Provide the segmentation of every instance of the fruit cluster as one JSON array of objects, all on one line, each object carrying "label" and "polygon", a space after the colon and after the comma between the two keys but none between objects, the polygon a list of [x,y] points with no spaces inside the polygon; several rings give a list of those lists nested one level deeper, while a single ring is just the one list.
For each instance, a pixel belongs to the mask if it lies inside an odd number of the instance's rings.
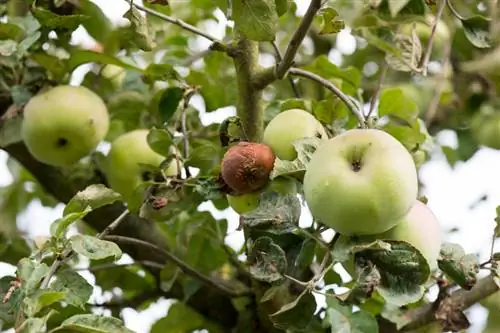
[{"label": "fruit cluster", "polygon": [[[396,139],[386,132],[376,129],[353,129],[329,139],[319,121],[311,114],[303,110],[291,109],[278,114],[266,127],[262,144],[252,143],[238,144],[227,151],[222,164],[222,176],[226,183],[238,193],[228,196],[228,201],[235,211],[241,214],[255,209],[259,203],[259,194],[266,186],[275,156],[282,160],[293,160],[298,156],[292,143],[297,139],[315,137],[321,140],[319,147],[312,155],[302,180],[304,197],[312,215],[316,220],[338,232],[344,240],[350,237],[362,238],[368,240],[384,239],[405,241],[414,246],[427,260],[431,269],[437,268],[437,260],[441,245],[441,231],[438,221],[427,205],[417,200],[418,190],[417,168],[409,151]],[[246,177],[247,170],[251,170],[252,177]]]}]

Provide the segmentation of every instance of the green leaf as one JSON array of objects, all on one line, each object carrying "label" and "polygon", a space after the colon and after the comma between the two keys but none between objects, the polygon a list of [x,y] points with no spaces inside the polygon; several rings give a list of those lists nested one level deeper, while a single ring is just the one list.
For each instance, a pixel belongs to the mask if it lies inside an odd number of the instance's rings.
[{"label": "green leaf", "polygon": [[168,310],[167,316],[156,322],[152,327],[150,333],[162,333],[166,332],[177,333],[191,332],[204,329],[211,333],[222,332],[222,329],[213,324],[206,321],[204,317],[190,307],[180,302],[175,302]]},{"label": "green leaf", "polygon": [[165,292],[169,292],[176,281],[178,276],[181,271],[177,265],[171,262],[167,262],[163,268],[160,273],[161,284],[160,285],[161,289]]},{"label": "green leaf", "polygon": [[131,28],[135,35],[131,36],[134,43],[137,47],[144,51],[152,51],[156,47],[156,43],[153,39],[153,35],[150,30],[146,17],[142,15],[142,14],[135,6],[131,6],[129,10],[122,16],[129,20],[131,24]]},{"label": "green leaf", "polygon": [[23,119],[22,112],[17,112],[11,117],[5,117],[5,119],[0,125],[0,147],[6,147],[12,144],[22,141],[21,130]]},{"label": "green leaf", "polygon": [[172,154],[172,150],[173,138],[171,134],[167,130],[163,129],[152,128],[149,132],[147,136],[147,141],[152,150],[161,155],[167,157]]},{"label": "green leaf", "polygon": [[378,108],[378,115],[381,117],[388,115],[393,116],[406,121],[410,123],[418,117],[419,111],[417,104],[411,99],[407,98],[403,92],[400,88],[386,88],[382,90],[380,96],[380,100]]},{"label": "green leaf", "polygon": [[392,17],[396,17],[401,10],[408,4],[410,0],[388,0],[389,9]]},{"label": "green leaf", "polygon": [[56,220],[52,223],[50,227],[50,231],[51,235],[57,238],[61,237],[64,234],[71,224],[82,219],[89,213],[93,210],[90,206],[87,206],[83,212],[70,213]]},{"label": "green leaf", "polygon": [[69,269],[65,269],[60,271],[56,276],[56,280],[51,284],[51,289],[64,294],[64,301],[67,303],[76,307],[82,307],[88,300],[92,294],[93,290],[93,286],[88,283],[82,276],[74,271]]},{"label": "green leaf", "polygon": [[295,194],[282,195],[276,192],[269,190],[260,194],[259,206],[255,209],[247,213],[242,214],[240,218],[241,224],[244,226],[254,229],[264,230],[272,234],[288,234],[297,229],[301,212],[301,206],[300,201]]},{"label": "green leaf", "polygon": [[77,68],[77,67],[86,63],[94,62],[100,64],[111,64],[135,71],[142,72],[139,68],[124,62],[120,60],[113,56],[104,53],[100,53],[86,50],[83,50],[75,48],[70,51],[70,56],[66,64],[66,72],[70,72]]},{"label": "green leaf", "polygon": [[282,16],[288,11],[289,7],[289,0],[275,0],[275,4],[277,13],[280,18]]},{"label": "green leaf", "polygon": [[233,0],[233,19],[235,23],[235,28],[243,33],[248,39],[258,41],[270,41],[274,40],[277,28],[278,20],[279,19],[275,2],[274,0]]},{"label": "green leaf", "polygon": [[481,16],[474,16],[467,19],[461,19],[461,21],[464,31],[466,37],[475,47],[480,48],[487,48],[491,47],[490,40],[489,32],[490,20],[485,18]]},{"label": "green leaf", "polygon": [[[172,65],[168,64],[155,64],[153,63],[148,65],[144,71],[144,75],[152,81],[163,81],[171,79],[175,79],[178,77],[178,73]],[[155,98],[155,102],[159,100],[163,94],[165,90],[161,90],[156,93]]]},{"label": "green leaf", "polygon": [[51,333],[79,333],[77,332],[86,333],[134,333],[134,332],[126,328],[121,320],[111,317],[106,317],[99,315],[87,314],[73,316],[67,319],[58,327],[48,332]]},{"label": "green leaf", "polygon": [[326,311],[326,320],[330,325],[332,333],[340,332],[359,333],[378,333],[379,331],[377,321],[373,315],[364,311],[360,311],[353,313],[349,311],[342,310],[337,307],[328,307]]},{"label": "green leaf", "polygon": [[296,331],[303,331],[307,329],[312,320],[316,307],[316,302],[314,296],[306,291],[305,291],[292,302],[284,305],[280,310],[270,315],[270,318],[275,327],[285,330]]},{"label": "green leaf", "polygon": [[317,119],[322,123],[331,125],[335,122],[341,123],[342,125],[346,124],[349,118],[350,114],[344,102],[341,101],[337,96],[332,94],[332,95],[323,100],[317,101],[313,101],[312,112]]},{"label": "green leaf", "polygon": [[349,66],[344,68],[340,68],[336,65],[330,61],[326,55],[320,55],[310,64],[304,67],[305,70],[308,70],[321,76],[322,77],[330,80],[334,78],[342,79],[342,81],[347,83],[350,89],[345,89],[345,92],[349,94],[355,94],[357,90],[361,84],[361,72],[357,68],[353,66]]},{"label": "green leaf", "polygon": [[39,263],[27,258],[23,258],[18,265],[17,275],[20,280],[23,281],[23,289],[26,295],[30,295],[37,290],[41,282],[49,272],[49,267],[44,263]]},{"label": "green leaf", "polygon": [[103,12],[99,6],[89,0],[79,0],[77,3],[77,7],[79,12],[91,18],[90,20],[86,20],[81,23],[87,31],[93,38],[101,43],[105,42],[113,28],[111,21],[108,18]]},{"label": "green leaf", "polygon": [[260,237],[253,244],[249,252],[250,274],[259,281],[272,282],[278,281],[282,279],[287,267],[286,253],[276,244],[273,241],[270,237]]},{"label": "green leaf", "polygon": [[0,25],[0,40],[11,39],[9,40],[19,41],[24,35],[24,30],[20,27],[18,25],[9,23],[1,22]]},{"label": "green leaf", "polygon": [[204,139],[199,138],[191,140],[192,149],[190,153],[189,159],[186,161],[186,165],[191,167],[198,168],[203,172],[209,174],[211,170],[219,167],[222,160],[222,150],[219,144],[217,144],[212,141]]},{"label": "green leaf", "polygon": [[38,290],[33,294],[29,296],[24,299],[24,310],[28,317],[32,317],[39,313],[42,309],[53,304],[54,303],[63,300],[66,296],[66,291],[63,292],[45,289],[43,290]]},{"label": "green leaf", "polygon": [[184,91],[181,87],[168,87],[162,91],[158,101],[158,110],[160,115],[160,119],[161,119],[163,123],[167,123],[172,117],[175,113],[178,108],[180,103],[183,99]]},{"label": "green leaf", "polygon": [[320,13],[321,23],[321,27],[319,33],[319,35],[335,34],[339,32],[345,28],[345,24],[343,20],[339,16],[338,12],[334,9],[330,7],[325,7]]},{"label": "green leaf", "polygon": [[122,252],[118,245],[114,243],[109,241],[105,241],[92,236],[80,235],[75,235],[70,238],[71,246],[74,251],[81,255],[89,258],[90,259],[97,260],[112,257],[117,260],[122,256]]},{"label": "green leaf", "polygon": [[306,170],[311,157],[318,147],[322,141],[322,139],[314,137],[312,138],[305,138],[296,140],[292,143],[295,148],[297,152],[297,157],[294,161],[282,160],[277,157],[276,158],[274,163],[274,167],[270,175],[270,180],[280,176],[295,176],[302,177]]},{"label": "green leaf", "polygon": [[58,15],[52,12],[41,7],[36,7],[32,9],[32,12],[35,17],[41,24],[44,28],[55,29],[62,29],[75,30],[81,24],[91,18],[85,15]]},{"label": "green leaf", "polygon": [[479,271],[479,265],[478,258],[472,254],[466,254],[462,247],[458,244],[450,243],[444,243],[441,248],[440,255],[438,261],[438,265],[441,270],[461,287],[469,291],[477,283],[477,275]]},{"label": "green leaf", "polygon": [[39,333],[44,331],[44,328],[46,323],[46,319],[38,318],[28,318],[17,330],[16,328],[16,333]]},{"label": "green leaf", "polygon": [[97,209],[104,206],[109,205],[121,199],[121,195],[102,184],[92,184],[87,187],[83,190],[76,193],[66,206],[63,212],[64,216],[74,213],[79,213],[85,211],[89,207],[93,210]]}]

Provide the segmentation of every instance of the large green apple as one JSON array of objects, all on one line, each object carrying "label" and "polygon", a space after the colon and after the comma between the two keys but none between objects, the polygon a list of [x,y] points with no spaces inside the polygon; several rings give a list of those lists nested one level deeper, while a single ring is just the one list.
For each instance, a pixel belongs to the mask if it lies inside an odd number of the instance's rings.
[{"label": "large green apple", "polygon": [[[145,179],[144,171],[140,164],[150,165],[158,168],[166,158],[152,150],[147,141],[148,129],[138,129],[124,134],[115,139],[107,156],[106,171],[107,180],[111,188],[122,195],[125,201],[132,199],[135,190]],[[177,174],[178,169],[177,161],[173,160],[164,172],[168,176],[173,176]]]},{"label": "large green apple", "polygon": [[480,145],[494,149],[500,149],[500,112],[493,112],[486,114],[479,114],[475,117],[471,123],[471,131],[473,136]]},{"label": "large green apple", "polygon": [[320,122],[314,116],[308,112],[300,109],[289,109],[280,113],[269,122],[265,129],[263,137],[263,143],[270,146],[276,156],[282,160],[293,160],[297,157],[297,153],[292,143],[298,139],[310,137],[317,137],[327,139],[327,134]]},{"label": "large green apple", "polygon": [[312,215],[322,223],[345,235],[365,235],[382,233],[395,226],[409,211],[416,199],[418,190],[417,171],[411,155],[399,141],[386,132],[376,129],[352,129],[329,140],[319,146],[309,162],[304,178],[304,195]]},{"label": "large green apple", "polygon": [[24,108],[24,118],[22,124],[21,135],[28,150],[37,160],[50,165],[62,167],[72,165],[91,152],[104,139],[109,127],[109,115],[105,104],[99,96],[86,87],[78,86],[61,85],[50,89],[31,98]]},{"label": "large green apple", "polygon": [[259,206],[260,200],[260,194],[264,191],[270,190],[278,193],[282,195],[289,194],[297,194],[297,183],[295,179],[284,177],[279,177],[272,180],[269,185],[264,188],[263,190],[245,194],[236,196],[231,195],[227,195],[227,199],[230,206],[235,211],[239,214],[243,214],[251,211],[255,209]]}]

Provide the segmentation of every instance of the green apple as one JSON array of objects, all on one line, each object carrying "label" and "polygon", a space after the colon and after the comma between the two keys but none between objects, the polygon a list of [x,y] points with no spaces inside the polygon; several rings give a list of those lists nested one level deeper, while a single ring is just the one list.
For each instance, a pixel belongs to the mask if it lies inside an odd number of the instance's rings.
[{"label": "green apple", "polygon": [[344,235],[366,235],[382,233],[395,226],[409,211],[417,197],[418,186],[417,171],[411,155],[399,141],[384,131],[376,129],[352,129],[321,144],[312,156],[305,173],[303,185],[305,199],[313,216],[327,226]]},{"label": "green apple", "polygon": [[471,124],[471,131],[473,136],[480,145],[494,149],[500,149],[500,113],[496,112],[487,113],[478,114],[473,120]]},{"label": "green apple", "polygon": [[[112,189],[121,194],[126,202],[131,200],[136,189],[142,182],[146,180],[141,164],[150,165],[157,168],[166,158],[152,150],[147,141],[148,129],[138,129],[124,134],[115,139],[112,144],[106,159],[106,174],[109,185]],[[176,175],[178,171],[178,165],[176,160],[173,160],[165,171],[165,175],[170,176]]]},{"label": "green apple", "polygon": [[124,81],[126,74],[126,69],[122,67],[112,64],[107,64],[102,68],[101,73],[102,76],[110,80],[115,87],[121,87]]},{"label": "green apple", "polygon": [[230,206],[235,211],[239,214],[243,214],[251,211],[255,209],[259,206],[261,193],[268,190],[276,192],[282,195],[291,194],[297,194],[297,183],[295,179],[284,177],[277,177],[270,182],[263,190],[245,194],[236,196],[227,195],[227,199]]},{"label": "green apple", "polygon": [[24,118],[22,123],[21,134],[25,144],[30,153],[38,160],[46,164],[60,167],[72,165],[91,152],[104,139],[109,127],[109,116],[106,105],[98,95],[86,87],[80,86],[61,85],[50,89],[31,98],[24,108]]},{"label": "green apple", "polygon": [[263,143],[269,146],[277,157],[282,160],[293,160],[297,157],[297,153],[292,143],[298,139],[310,137],[317,137],[327,139],[327,134],[322,125],[311,113],[300,109],[289,109],[280,113],[269,122],[265,129],[263,137]]}]

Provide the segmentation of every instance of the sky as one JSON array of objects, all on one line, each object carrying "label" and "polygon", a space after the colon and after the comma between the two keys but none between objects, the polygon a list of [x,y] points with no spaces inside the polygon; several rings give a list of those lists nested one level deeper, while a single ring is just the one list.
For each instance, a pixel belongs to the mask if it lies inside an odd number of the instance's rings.
[{"label": "sky", "polygon": [[[420,169],[420,177],[425,186],[424,194],[428,199],[428,204],[440,222],[445,241],[461,244],[467,253],[478,253],[481,261],[487,259],[489,255],[492,231],[494,227],[495,209],[500,203],[500,191],[498,171],[500,167],[500,151],[484,148],[479,151],[466,163],[459,163],[452,169],[437,146],[429,162]],[[45,208],[38,202],[33,202],[19,217],[18,224],[20,229],[26,232],[31,237],[49,235],[50,222],[61,216],[63,205],[59,205],[54,209]],[[154,322],[166,315],[169,301],[161,300],[140,313],[132,309],[124,309],[123,316],[127,327],[138,333],[147,333]],[[211,204],[205,203],[199,209],[211,211],[218,218],[228,218],[229,224],[227,240],[230,245],[238,249],[243,243],[242,233],[236,230],[239,216],[230,209],[218,211]],[[329,60],[340,66],[343,54],[350,54],[355,50],[356,41],[347,29],[338,34],[336,49],[329,53]],[[205,112],[203,102],[200,98],[194,98],[192,103],[199,111],[203,124],[218,123],[227,117],[236,113],[234,107],[225,108],[209,113]],[[101,7],[114,23],[119,23],[124,20],[120,17],[128,8],[127,2],[120,0],[91,0]],[[472,326],[469,333],[480,333],[486,314],[485,309],[476,305],[468,313]],[[0,186],[7,185],[13,180],[5,164],[7,156],[0,150]],[[73,42],[88,47],[95,43],[84,29],[80,27],[73,37]],[[210,21],[206,26],[216,37],[223,38],[225,20],[218,14],[219,24]],[[439,143],[456,147],[456,137],[452,131],[444,131],[436,138]],[[85,65],[77,69],[73,78],[72,84],[78,84],[89,66]],[[0,263],[0,276],[15,273],[15,267]],[[206,49],[211,43],[199,37],[195,46],[199,50]],[[309,2],[305,0],[297,0],[299,14],[304,14]],[[306,209],[300,221],[302,227],[311,223],[311,217]],[[98,302],[106,300],[96,287],[92,300]],[[489,198],[477,205],[473,209],[469,208],[484,194]],[[90,283],[94,282],[93,276],[85,272],[80,272]],[[263,57],[260,62],[268,67],[271,63],[270,59]],[[458,232],[447,233],[454,228],[459,228]],[[130,261],[125,255],[121,262]],[[500,250],[497,243],[495,249]],[[184,0],[171,0],[177,2]]]}]

